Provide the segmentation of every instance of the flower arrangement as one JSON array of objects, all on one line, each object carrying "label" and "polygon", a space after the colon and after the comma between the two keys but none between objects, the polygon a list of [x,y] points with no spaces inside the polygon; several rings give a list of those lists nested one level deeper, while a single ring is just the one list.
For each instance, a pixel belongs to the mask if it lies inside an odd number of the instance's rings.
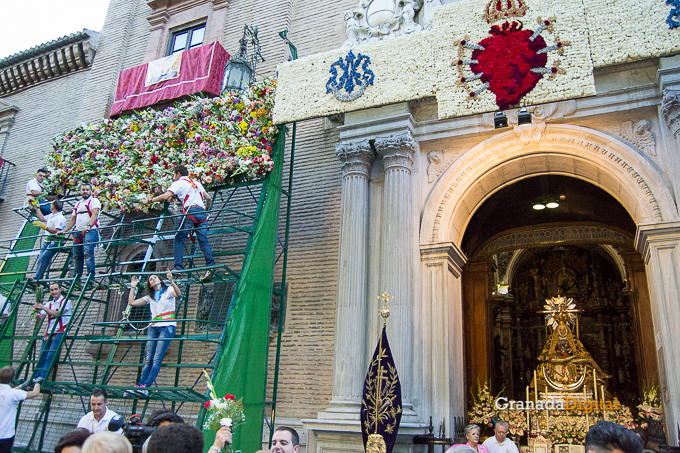
[{"label": "flower arrangement", "polygon": [[488,380],[485,379],[482,386],[479,380],[477,382],[477,395],[473,394],[474,405],[468,414],[471,423],[474,423],[487,426],[492,427],[497,417],[494,403],[498,395],[496,397],[492,397],[489,389]]},{"label": "flower arrangement", "polygon": [[589,428],[586,424],[585,418],[581,417],[560,417],[554,421],[551,417],[552,429],[549,434],[553,444],[583,444],[585,441],[585,436]]},{"label": "flower arrangement", "polygon": [[520,410],[512,410],[508,409],[506,410],[502,410],[497,412],[497,417],[501,420],[507,421],[509,425],[509,430],[510,434],[514,435],[523,436],[528,430],[526,415],[526,411]]},{"label": "flower arrangement", "polygon": [[244,92],[230,92],[215,98],[197,98],[177,104],[162,111],[150,109],[113,120],[106,119],[83,126],[55,137],[53,149],[47,156],[47,166],[53,170],[44,185],[47,191],[57,193],[76,188],[81,182],[93,183],[93,190],[104,206],[126,212],[159,209],[161,204],[143,206],[137,203],[148,196],[161,194],[172,182],[171,168],[177,164],[184,164],[190,172],[190,177],[198,180],[207,187],[263,178],[273,167],[271,153],[278,131],[271,119],[276,81],[266,79]]},{"label": "flower arrangement", "polygon": [[232,431],[239,425],[245,421],[245,415],[243,410],[242,399],[236,400],[235,395],[227,394],[223,398],[218,398],[215,392],[214,386],[207,372],[203,370],[206,379],[206,383],[212,399],[207,401],[202,406],[209,412],[202,429],[209,429],[216,432],[223,427],[229,427]]},{"label": "flower arrangement", "polygon": [[629,429],[634,429],[638,427],[638,426],[630,410],[626,405],[622,404],[616,399],[614,401],[614,409],[610,411],[606,411],[606,420],[612,421],[625,427]]},{"label": "flower arrangement", "polygon": [[659,396],[659,390],[657,386],[653,384],[648,390],[645,385],[643,388],[643,400],[641,404],[637,406],[638,412],[638,419],[637,421],[641,428],[647,429],[647,420],[650,418],[656,421],[663,421],[663,412]]}]

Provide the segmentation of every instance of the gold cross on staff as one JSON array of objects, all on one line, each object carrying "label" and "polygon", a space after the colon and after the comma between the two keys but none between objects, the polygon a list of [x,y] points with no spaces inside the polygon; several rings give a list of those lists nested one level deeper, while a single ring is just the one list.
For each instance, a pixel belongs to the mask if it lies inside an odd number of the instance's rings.
[{"label": "gold cross on staff", "polygon": [[387,306],[387,302],[389,299],[393,299],[393,296],[390,296],[385,292],[384,291],[382,295],[377,297],[378,299],[383,300],[383,307],[379,312],[380,314],[383,318],[384,322],[384,326],[386,326],[386,322],[387,318],[391,315],[391,311],[389,310]]}]

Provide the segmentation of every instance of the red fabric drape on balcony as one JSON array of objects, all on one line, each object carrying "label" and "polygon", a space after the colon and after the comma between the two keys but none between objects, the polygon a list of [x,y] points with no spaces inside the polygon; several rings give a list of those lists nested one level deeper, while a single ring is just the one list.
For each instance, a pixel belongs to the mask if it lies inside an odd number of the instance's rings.
[{"label": "red fabric drape on balcony", "polygon": [[181,62],[179,77],[145,87],[148,63],[125,70],[120,73],[114,102],[111,109],[111,117],[117,116],[125,112],[156,104],[162,101],[174,99],[187,95],[201,92],[212,95],[219,95],[225,66],[230,54],[217,42],[184,51]]}]

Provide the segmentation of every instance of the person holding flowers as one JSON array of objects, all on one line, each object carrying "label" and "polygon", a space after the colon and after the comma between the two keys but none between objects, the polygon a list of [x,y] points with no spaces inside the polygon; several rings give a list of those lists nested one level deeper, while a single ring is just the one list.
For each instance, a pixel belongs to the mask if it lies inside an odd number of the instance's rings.
[{"label": "person holding flowers", "polygon": [[176,326],[175,316],[176,304],[175,300],[183,293],[173,280],[172,273],[168,270],[165,274],[171,286],[166,285],[157,275],[149,275],[147,282],[147,295],[135,300],[135,289],[139,281],[136,276],[132,276],[128,303],[132,306],[141,306],[149,304],[151,309],[152,323],[148,331],[148,339],[146,347],[145,363],[139,383],[134,387],[143,389],[151,386],[159,373],[164,356],[171,343],[170,339],[174,337]]},{"label": "person holding flowers", "polygon": [[[211,198],[199,181],[189,178],[188,169],[183,165],[176,165],[173,169],[173,182],[169,187],[166,192],[156,197],[150,197],[141,201],[142,205],[163,201],[167,202],[176,197],[181,201],[184,215],[181,219],[179,227],[174,239],[173,249],[174,257],[174,269],[183,269],[183,249],[185,240],[191,231],[195,232],[201,249],[203,253],[208,267],[215,265],[207,235],[207,217],[206,209],[210,207]],[[209,269],[201,279],[202,282],[209,282],[213,277],[213,271]]]}]

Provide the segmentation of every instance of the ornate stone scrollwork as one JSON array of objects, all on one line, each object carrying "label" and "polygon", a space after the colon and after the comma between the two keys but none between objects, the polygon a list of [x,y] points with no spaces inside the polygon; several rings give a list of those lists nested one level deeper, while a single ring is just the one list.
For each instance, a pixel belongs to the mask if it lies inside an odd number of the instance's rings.
[{"label": "ornate stone scrollwork", "polygon": [[356,143],[343,143],[337,144],[335,153],[337,158],[343,163],[343,175],[354,174],[359,174],[363,176],[368,177],[371,164],[375,157],[373,150],[368,140],[364,140]]},{"label": "ornate stone scrollwork", "polygon": [[413,157],[415,152],[418,148],[418,144],[410,131],[397,135],[392,135],[388,137],[380,137],[376,139],[374,145],[377,152],[382,158],[385,171],[395,168],[401,167],[410,171],[414,161]]},{"label": "ornate stone scrollwork", "polygon": [[346,11],[344,15],[345,29],[347,38],[342,47],[350,47],[365,43],[413,33],[421,31],[422,27],[413,19],[423,3],[412,0],[360,0],[357,8],[352,11]]},{"label": "ornate stone scrollwork", "polygon": [[676,138],[680,129],[680,91],[664,90],[664,94],[662,103],[661,114],[670,129]]},{"label": "ornate stone scrollwork", "polygon": [[637,148],[652,156],[656,156],[656,141],[654,133],[651,132],[652,125],[651,121],[645,119],[637,122],[629,121],[620,124],[617,133],[619,136]]}]

